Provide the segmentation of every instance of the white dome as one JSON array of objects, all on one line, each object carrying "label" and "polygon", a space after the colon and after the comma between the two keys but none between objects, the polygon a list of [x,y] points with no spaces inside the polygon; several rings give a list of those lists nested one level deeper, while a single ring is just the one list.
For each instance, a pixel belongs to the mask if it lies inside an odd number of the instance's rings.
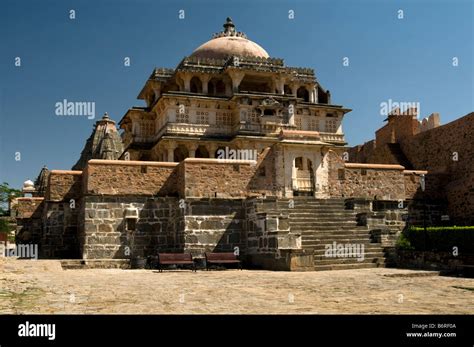
[{"label": "white dome", "polygon": [[260,46],[256,43],[243,37],[225,36],[212,39],[198,47],[190,56],[204,58],[223,59],[229,56],[239,56],[252,57],[269,58],[268,53]]},{"label": "white dome", "polygon": [[229,56],[260,57],[258,58],[269,58],[269,54],[261,46],[247,38],[244,33],[238,32],[235,30],[235,26],[230,18],[229,17],[224,25],[224,31],[214,35],[212,39],[206,42],[193,51],[191,55],[193,57],[219,59],[223,59]]},{"label": "white dome", "polygon": [[28,180],[23,183],[23,188],[34,188],[34,182],[30,180]]},{"label": "white dome", "polygon": [[34,191],[35,189],[34,182],[30,180],[28,180],[23,183],[23,191]]}]

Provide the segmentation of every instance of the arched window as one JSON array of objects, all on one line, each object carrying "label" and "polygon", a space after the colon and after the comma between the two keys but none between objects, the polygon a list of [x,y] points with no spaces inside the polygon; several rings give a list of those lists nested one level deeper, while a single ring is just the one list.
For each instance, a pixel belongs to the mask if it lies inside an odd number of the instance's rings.
[{"label": "arched window", "polygon": [[275,115],[275,110],[271,109],[264,109],[264,116],[271,116]]},{"label": "arched window", "polygon": [[201,145],[197,148],[195,156],[197,158],[209,158],[209,152],[205,146]]},{"label": "arched window", "polygon": [[189,156],[188,149],[181,145],[174,149],[174,162],[180,162]]},{"label": "arched window", "polygon": [[193,93],[202,93],[202,85],[201,80],[197,77],[195,76],[191,79],[190,84],[190,91]]},{"label": "arched window", "polygon": [[215,95],[216,91],[215,90],[215,83],[213,81],[209,81],[208,84],[208,94],[211,95]]},{"label": "arched window", "polygon": [[309,93],[305,86],[301,86],[303,87],[298,88],[297,93],[297,98],[300,98],[307,102],[309,102]]},{"label": "arched window", "polygon": [[222,80],[218,80],[216,84],[216,95],[225,95],[226,87],[225,88],[225,84]]}]

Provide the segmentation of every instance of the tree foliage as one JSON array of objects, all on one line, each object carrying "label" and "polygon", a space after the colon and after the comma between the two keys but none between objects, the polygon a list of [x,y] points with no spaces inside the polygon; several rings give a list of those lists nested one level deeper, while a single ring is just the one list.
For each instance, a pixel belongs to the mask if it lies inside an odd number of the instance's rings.
[{"label": "tree foliage", "polygon": [[0,215],[4,215],[7,214],[8,210],[8,203],[10,199],[21,196],[23,194],[20,190],[10,187],[8,183],[4,182],[0,185]]}]

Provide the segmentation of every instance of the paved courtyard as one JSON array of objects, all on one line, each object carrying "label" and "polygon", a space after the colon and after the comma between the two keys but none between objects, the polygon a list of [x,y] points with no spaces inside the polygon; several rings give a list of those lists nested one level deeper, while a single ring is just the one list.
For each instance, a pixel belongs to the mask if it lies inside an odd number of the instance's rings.
[{"label": "paved courtyard", "polygon": [[432,313],[439,314],[474,313],[474,279],[442,277],[430,272],[390,269],[369,269],[298,273],[261,271],[235,270],[205,272],[173,271],[160,273],[148,270],[95,269],[91,270],[62,270],[59,261],[49,260],[19,260],[0,257],[0,314],[34,314],[38,313],[67,314],[99,313],[104,314],[232,314],[343,314],[358,313],[375,314],[406,313],[423,314]]}]

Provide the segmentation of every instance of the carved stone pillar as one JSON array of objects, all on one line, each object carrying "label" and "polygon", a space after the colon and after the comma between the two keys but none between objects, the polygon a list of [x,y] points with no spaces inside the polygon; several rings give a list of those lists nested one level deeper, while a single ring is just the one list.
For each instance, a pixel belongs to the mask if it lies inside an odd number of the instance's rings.
[{"label": "carved stone pillar", "polygon": [[232,94],[232,82],[228,80],[226,82],[224,79],[225,87],[225,95],[227,96],[231,96]]},{"label": "carved stone pillar", "polygon": [[314,103],[314,87],[310,85],[311,86],[307,86],[306,88],[308,92],[309,96],[309,101],[310,103]]},{"label": "carved stone pillar", "polygon": [[190,92],[190,83],[192,76],[191,74],[187,73],[182,73],[181,77],[182,77],[184,84],[184,91],[186,92]]},{"label": "carved stone pillar", "polygon": [[202,86],[202,93],[204,94],[208,94],[208,83],[210,79],[210,76],[208,75],[201,75],[200,78]]},{"label": "carved stone pillar", "polygon": [[195,158],[197,147],[198,149],[198,145],[196,144],[188,144],[187,146],[188,152],[188,156],[191,158]]},{"label": "carved stone pillar", "polygon": [[231,70],[230,72],[229,70],[229,76],[231,77],[232,83],[232,91],[235,92],[233,93],[238,92],[239,86],[245,75],[246,74],[240,71]]},{"label": "carved stone pillar", "polygon": [[176,147],[176,144],[173,142],[170,143],[169,142],[166,148],[167,148],[167,161],[170,162],[174,162],[174,151]]},{"label": "carved stone pillar", "polygon": [[281,78],[276,78],[275,83],[278,94],[279,93],[283,95],[284,93],[284,89],[285,79],[280,77]]},{"label": "carved stone pillar", "polygon": [[290,85],[292,93],[296,98],[297,95],[297,91],[299,86],[296,84],[294,83]]},{"label": "carved stone pillar", "polygon": [[297,189],[297,169],[295,163],[295,158],[293,158],[292,161],[292,188],[293,190]]},{"label": "carved stone pillar", "polygon": [[289,125],[295,125],[295,118],[296,108],[294,104],[292,102],[289,106],[288,111],[288,121]]},{"label": "carved stone pillar", "polygon": [[206,144],[206,149],[208,150],[209,154],[209,158],[216,158],[216,153],[218,146],[218,145],[214,143],[209,143],[211,144]]}]

